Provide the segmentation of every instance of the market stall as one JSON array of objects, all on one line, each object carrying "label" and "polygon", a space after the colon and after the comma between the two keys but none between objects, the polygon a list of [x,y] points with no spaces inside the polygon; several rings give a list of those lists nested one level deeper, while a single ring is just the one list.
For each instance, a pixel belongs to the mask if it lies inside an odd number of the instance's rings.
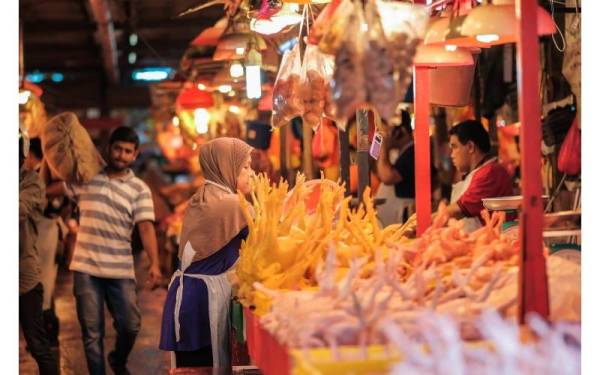
[{"label": "market stall", "polygon": [[[424,45],[407,57],[407,67],[414,65],[417,217],[403,225],[379,228],[368,184],[368,158],[372,149],[369,125],[382,126],[378,118],[390,119],[386,101],[404,95],[405,86],[397,79],[405,66],[385,65],[397,50],[381,46],[378,65],[369,70],[366,64],[378,59],[369,54],[378,25],[387,26],[385,18],[413,18],[421,9],[416,5],[384,14],[385,5],[368,1],[363,12],[361,3],[335,2],[327,5],[315,22],[317,37],[311,33],[302,59],[299,48],[285,54],[274,87],[274,126],[283,127],[295,116],[312,116],[312,103],[300,100],[321,90],[312,86],[303,66],[314,64],[311,37],[322,53],[334,55],[333,75],[322,77],[331,81],[331,99],[323,98],[320,106],[331,100],[333,111],[314,106],[316,114],[331,117],[342,130],[355,112],[357,133],[358,196],[363,198],[361,208],[352,207],[341,185],[331,186],[324,180],[305,183],[301,175],[292,189],[285,182],[271,186],[259,177],[253,202],[257,216],[251,219],[250,236],[242,247],[237,273],[240,282],[237,297],[245,307],[247,340],[251,357],[265,373],[342,373],[348,371],[391,371],[395,363],[400,368],[427,368],[411,350],[423,345],[435,351],[426,320],[446,327],[458,337],[446,344],[462,342],[485,346],[501,339],[491,333],[507,321],[521,322],[522,339],[516,338],[512,345],[528,350],[544,350],[539,321],[525,320],[529,311],[555,322],[566,320],[576,323],[568,329],[577,329],[579,307],[565,301],[578,293],[576,284],[566,292],[557,285],[570,277],[559,270],[571,269],[570,284],[577,280],[578,266],[544,254],[541,187],[538,175],[540,156],[539,102],[536,95],[537,35],[552,34],[556,28],[547,26],[547,14],[534,3],[486,5],[497,6],[510,13],[517,31],[508,36],[498,32],[464,29],[461,44],[446,36],[446,45]],[[431,70],[473,66],[478,51],[494,43],[517,42],[518,48],[519,95],[521,115],[522,193],[519,238],[510,237],[502,232],[505,216],[501,211],[485,215],[486,225],[474,233],[466,234],[457,220],[449,219],[442,204],[431,222],[429,119]],[[464,10],[454,2],[451,24],[459,17],[469,26],[468,12],[476,10],[468,3]],[[453,317],[449,322],[426,316],[430,310]],[[320,192],[318,202],[307,198],[309,184]],[[467,347],[456,362],[469,366]],[[425,29],[410,36],[417,42],[425,38]],[[488,33],[499,37],[482,42],[478,36]],[[574,355],[571,359],[576,364],[578,356],[565,344],[561,349]],[[415,225],[417,237],[410,239],[405,233]],[[402,33],[387,31],[386,37],[395,38]],[[540,19],[540,28],[525,15]],[[329,15],[328,26],[323,26],[323,15]],[[387,89],[388,99],[376,97]],[[443,361],[433,354],[429,361]],[[425,10],[445,5],[442,1]],[[405,336],[422,338],[411,342]],[[343,77],[352,74],[352,82]]]},{"label": "market stall", "polygon": [[[243,139],[253,147],[252,168],[255,172],[252,196],[238,196],[249,231],[231,275],[235,362],[246,362],[246,353],[263,374],[319,374],[424,373],[428,374],[579,373],[581,352],[580,253],[578,243],[580,216],[579,189],[569,212],[555,202],[565,179],[580,180],[580,164],[560,148],[579,151],[577,109],[549,118],[539,98],[539,77],[546,67],[539,61],[540,39],[558,31],[554,17],[534,0],[496,0],[492,1],[450,0],[402,2],[379,0],[223,1],[206,2],[179,13],[180,18],[222,4],[226,15],[192,39],[174,75],[149,87],[152,105],[149,135],[163,159],[147,168],[146,179],[153,180],[152,192],[165,206],[158,225],[168,274],[175,272],[187,199],[205,182],[198,162],[200,151],[207,141],[224,136]],[[509,168],[516,196],[482,198],[481,227],[468,231],[465,222],[450,216],[448,199],[434,185],[435,167],[446,170],[450,184],[463,178],[440,143],[447,143],[452,124],[471,118],[480,120],[502,160]],[[42,130],[35,126],[45,121],[40,88],[24,80],[20,90],[22,126],[32,134],[41,133],[52,178],[68,181],[87,181],[105,165],[75,113],[56,115]],[[401,126],[402,109],[408,109],[414,150],[414,215],[389,225],[382,225],[375,192],[382,183],[376,171],[376,160],[389,156],[381,151],[384,137]],[[515,86],[513,102],[490,103],[499,74],[503,84]],[[69,146],[69,164],[49,147],[67,139],[60,131],[78,136]],[[558,175],[553,161],[562,173],[562,182],[545,184],[542,176]],[[493,56],[494,46],[512,45]],[[481,119],[481,111],[495,114]]]}]

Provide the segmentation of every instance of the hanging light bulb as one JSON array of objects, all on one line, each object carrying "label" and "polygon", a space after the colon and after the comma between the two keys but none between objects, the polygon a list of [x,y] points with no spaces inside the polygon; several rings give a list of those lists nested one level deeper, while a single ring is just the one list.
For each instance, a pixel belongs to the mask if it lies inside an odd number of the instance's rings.
[{"label": "hanging light bulb", "polygon": [[129,37],[129,42],[130,46],[136,46],[138,42],[138,35],[135,33],[131,33]]},{"label": "hanging light bulb", "polygon": [[224,94],[225,94],[231,91],[232,89],[231,85],[221,85],[218,87],[218,91]]},{"label": "hanging light bulb", "polygon": [[129,64],[135,64],[135,63],[137,60],[137,54],[134,52],[130,52],[128,55],[128,60]]},{"label": "hanging light bulb", "polygon": [[31,92],[28,90],[24,90],[19,92],[19,103],[20,105],[24,105],[28,102],[31,95]]},{"label": "hanging light bulb", "polygon": [[208,111],[204,108],[197,108],[194,112],[194,122],[196,130],[198,134],[205,134],[208,132],[208,128],[210,117],[210,115]]},{"label": "hanging light bulb", "polygon": [[174,116],[172,119],[172,122],[175,127],[178,127],[180,125],[180,121],[178,116]]},{"label": "hanging light bulb", "polygon": [[232,78],[238,78],[243,76],[244,74],[244,68],[242,64],[238,62],[234,62],[230,67],[230,74]]},{"label": "hanging light bulb", "polygon": [[207,86],[201,83],[200,82],[197,86],[198,89],[203,91],[206,90],[207,87],[205,87]]},{"label": "hanging light bulb", "polygon": [[471,66],[475,63],[472,55],[469,49],[465,48],[458,48],[454,51],[449,51],[441,46],[437,45],[418,45],[417,52],[414,58],[414,64],[420,66],[450,67],[465,66]]},{"label": "hanging light bulb", "polygon": [[246,94],[249,99],[258,99],[262,96],[261,87],[261,75],[260,70],[262,62],[262,56],[259,51],[257,51],[253,43],[251,43],[246,62]]},{"label": "hanging light bulb", "polygon": [[181,135],[177,134],[176,134],[172,136],[170,141],[170,145],[172,149],[176,150],[183,146],[183,138]]},{"label": "hanging light bulb", "polygon": [[[513,0],[496,0],[489,4],[483,5],[475,7],[465,18],[461,29],[461,33],[466,36],[474,36],[476,40],[491,45],[514,43],[517,41],[517,17]],[[556,32],[556,26],[550,14],[542,7],[537,5],[537,35],[539,36],[552,34]]]},{"label": "hanging light bulb", "polygon": [[498,41],[500,38],[498,34],[480,34],[482,35],[477,35],[476,38],[479,41],[485,43],[490,43]]}]

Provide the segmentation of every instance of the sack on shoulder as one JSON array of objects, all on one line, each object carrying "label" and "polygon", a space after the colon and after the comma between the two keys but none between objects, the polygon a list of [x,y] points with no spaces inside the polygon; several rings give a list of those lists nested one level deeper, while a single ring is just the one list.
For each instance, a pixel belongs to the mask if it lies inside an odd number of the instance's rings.
[{"label": "sack on shoulder", "polygon": [[100,155],[86,130],[80,123],[76,115],[71,112],[64,112],[54,117],[48,121],[41,134],[42,149],[49,168],[53,176],[69,183],[81,184],[88,182],[102,170],[106,164]]}]

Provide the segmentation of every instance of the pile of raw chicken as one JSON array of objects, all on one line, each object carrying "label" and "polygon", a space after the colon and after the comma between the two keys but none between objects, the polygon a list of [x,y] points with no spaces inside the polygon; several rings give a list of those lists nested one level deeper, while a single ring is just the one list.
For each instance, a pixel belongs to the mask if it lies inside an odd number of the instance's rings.
[{"label": "pile of raw chicken", "polygon": [[389,340],[391,349],[403,354],[403,360],[391,368],[390,374],[395,375],[417,374],[422,375],[497,375],[505,374],[525,375],[577,375],[581,373],[581,325],[563,322],[550,325],[536,315],[529,315],[526,326],[521,327],[514,323],[505,320],[494,310],[485,310],[475,321],[475,325],[481,333],[485,344],[464,342],[460,336],[460,330],[454,320],[445,315],[426,311],[417,318],[418,331],[409,336],[392,322],[386,327],[385,334]]},{"label": "pile of raw chicken", "polygon": [[[242,244],[236,272],[238,288],[237,295],[244,305],[253,307],[259,316],[269,311],[271,296],[267,293],[263,293],[261,289],[278,290],[318,290],[319,280],[330,247],[335,245],[335,270],[331,270],[335,283],[347,279],[353,262],[359,258],[362,263],[355,271],[360,278],[370,277],[374,271],[376,250],[380,249],[385,260],[393,249],[390,244],[400,244],[405,226],[392,225],[380,230],[369,192],[365,192],[366,207],[350,210],[350,197],[344,198],[344,187],[331,181],[323,179],[306,182],[304,176],[299,174],[294,188],[288,193],[288,183],[284,181],[275,186],[271,186],[269,180],[262,175],[254,180],[253,204],[251,208],[243,196],[239,196],[249,225],[249,236]],[[316,204],[307,204],[312,199]],[[315,200],[315,189],[319,193]]]},{"label": "pile of raw chicken", "polygon": [[482,229],[469,235],[463,232],[459,221],[449,220],[442,205],[431,227],[417,240],[410,242],[389,242],[382,246],[388,249],[386,258],[381,247],[374,249],[375,259],[374,271],[364,272],[368,259],[360,256],[351,260],[350,269],[342,279],[337,281],[337,245],[329,243],[325,260],[317,271],[318,290],[273,290],[258,282],[253,283],[257,290],[272,298],[271,309],[262,319],[263,326],[289,347],[331,347],[333,351],[339,345],[360,345],[382,344],[387,341],[379,326],[391,320],[408,331],[415,326],[414,318],[426,309],[451,314],[462,327],[464,338],[476,338],[478,332],[472,328],[473,318],[483,309],[493,307],[502,313],[516,305],[517,297],[515,280],[517,275],[518,247],[516,241],[500,235],[501,216],[486,217],[487,223]]},{"label": "pile of raw chicken", "polygon": [[[417,239],[408,239],[404,235],[413,222],[379,229],[368,190],[363,197],[365,204],[350,210],[348,198],[343,199],[343,186],[322,180],[313,188],[320,189],[320,197],[316,208],[311,215],[305,203],[310,191],[300,174],[297,185],[288,194],[285,181],[271,187],[263,176],[256,180],[253,201],[254,219],[247,204],[243,202],[250,225],[250,234],[241,249],[237,272],[239,285],[237,295],[243,304],[254,309],[264,327],[289,348],[329,347],[334,357],[339,354],[338,347],[347,345],[360,346],[365,352],[368,345],[388,345],[393,341],[388,333],[391,326],[409,336],[417,334],[422,327],[420,320],[426,311],[447,315],[459,328],[459,339],[482,339],[484,335],[475,322],[484,310],[493,309],[506,318],[515,318],[517,313],[518,242],[499,233],[504,217],[502,213],[484,214],[485,226],[470,235],[462,231],[462,222],[449,218],[445,206],[440,205],[431,227]],[[561,275],[576,272],[570,264],[560,264]],[[552,275],[556,267],[549,267],[551,299],[553,298]],[[554,316],[578,320],[577,316]]]}]

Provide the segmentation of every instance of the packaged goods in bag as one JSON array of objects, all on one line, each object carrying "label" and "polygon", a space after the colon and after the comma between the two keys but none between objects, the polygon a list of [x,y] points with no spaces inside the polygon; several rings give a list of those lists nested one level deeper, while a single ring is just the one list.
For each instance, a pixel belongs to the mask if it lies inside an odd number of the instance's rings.
[{"label": "packaged goods in bag", "polygon": [[396,98],[404,98],[412,79],[412,72],[413,62],[417,47],[424,37],[427,27],[429,16],[426,6],[404,2],[394,2],[378,0],[374,0],[378,11],[383,32],[389,42],[391,59],[394,66],[394,74],[396,85]]},{"label": "packaged goods in bag", "polygon": [[399,101],[394,80],[394,74],[393,57],[391,53],[391,46],[388,42],[383,31],[378,11],[374,1],[370,0],[365,7],[365,17],[367,28],[365,49],[363,57],[363,62],[368,102],[379,114],[387,123],[394,114]]},{"label": "packaged goods in bag", "polygon": [[[333,55],[335,54],[343,40],[347,37],[347,28],[351,18],[354,15],[355,7],[351,0],[342,0],[331,16],[330,22],[324,23],[325,24],[321,27],[326,29],[323,35],[319,38],[318,45],[321,52]],[[316,41],[319,32],[317,28],[317,35],[312,39]]]},{"label": "packaged goods in bag", "polygon": [[335,13],[339,6],[343,2],[340,0],[334,0],[326,5],[320,13],[310,29],[310,33],[308,36],[308,43],[311,44],[317,45],[320,41],[323,36],[329,29],[334,18]]},{"label": "packaged goods in bag", "polygon": [[303,65],[302,88],[302,96],[304,107],[303,121],[314,128],[318,126],[324,114],[326,105],[331,100],[326,98],[330,95],[329,83],[333,70],[333,61],[331,57],[320,52],[316,46],[312,45],[307,45],[304,56]]},{"label": "packaged goods in bag", "polygon": [[347,120],[352,117],[359,106],[365,104],[367,96],[363,66],[363,57],[364,51],[365,33],[362,27],[364,23],[364,14],[360,2],[354,5],[354,11],[349,17],[346,33],[335,54],[335,66],[331,89],[333,101],[335,105],[335,119],[339,128],[345,130]]},{"label": "packaged goods in bag", "polygon": [[64,112],[54,117],[47,122],[41,134],[41,139],[44,156],[53,177],[63,180],[69,183],[80,184],[89,182],[95,176],[99,173],[106,164],[98,152],[87,131],[80,123],[76,115],[71,112]]},{"label": "packaged goods in bag", "polygon": [[283,56],[273,90],[273,105],[272,126],[276,127],[280,127],[288,123],[294,118],[302,115],[304,110],[304,104],[301,94],[301,82],[302,66],[300,58],[300,54],[299,45],[297,44],[290,50],[285,52]]}]

